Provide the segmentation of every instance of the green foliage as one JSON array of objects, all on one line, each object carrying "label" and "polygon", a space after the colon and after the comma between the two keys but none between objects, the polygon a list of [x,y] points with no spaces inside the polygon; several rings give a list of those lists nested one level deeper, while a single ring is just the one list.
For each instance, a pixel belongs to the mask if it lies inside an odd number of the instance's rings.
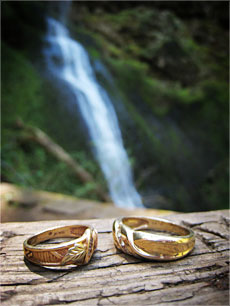
[{"label": "green foliage", "polygon": [[[53,156],[51,156],[36,144],[23,143],[14,142],[16,143],[7,144],[2,147],[2,175],[5,180],[11,182],[20,186],[60,193],[69,194],[78,197],[97,199],[93,191],[94,187],[92,183],[83,184],[71,171],[72,170],[63,163],[59,161],[57,162]],[[89,159],[85,152],[80,151],[72,153],[72,157],[76,159],[84,168],[90,172],[98,183],[104,184],[104,180],[96,162]]]},{"label": "green foliage", "polygon": [[42,118],[39,114],[39,111],[43,102],[43,97],[41,91],[42,82],[37,72],[28,60],[19,52],[12,49],[3,43],[2,46],[2,58],[5,58],[2,62],[2,112],[4,115],[2,119],[3,128],[4,127],[8,126],[15,122],[17,116],[21,117],[27,122],[32,122],[41,123]]},{"label": "green foliage", "polygon": [[[141,139],[147,138],[151,147],[145,147],[145,155],[151,148],[152,162],[157,163],[161,170],[157,175],[159,184],[170,187],[173,181],[177,192],[167,194],[175,199],[178,210],[187,210],[187,206],[191,200],[189,177],[196,176],[195,169],[203,168],[206,162],[201,155],[209,148],[210,155],[217,161],[226,157],[228,139],[228,89],[226,81],[227,53],[217,47],[210,46],[208,36],[205,43],[197,42],[194,38],[194,24],[182,21],[172,13],[166,11],[158,12],[153,8],[138,7],[119,11],[117,14],[104,14],[99,21],[95,16],[94,22],[106,24],[110,32],[120,37],[117,41],[110,40],[99,28],[97,32],[104,40],[103,45],[106,63],[114,75],[117,86],[122,92],[122,99],[136,124]],[[227,193],[223,196],[228,187],[228,178],[222,179],[218,177],[217,182],[213,187],[213,200],[207,201],[203,193],[199,191],[194,192],[203,201],[200,207],[209,207],[209,202],[212,207],[224,207],[224,201],[218,201],[218,195],[226,200]],[[158,118],[171,117],[171,113],[178,113],[180,118],[177,123],[183,130],[184,136],[170,125],[164,125],[161,138],[157,136],[158,132],[145,115],[145,108]],[[209,37],[219,37],[223,35],[218,27],[213,24],[208,31]],[[199,26],[203,31],[210,22],[204,21],[204,26],[200,20]],[[190,146],[185,140],[193,142]],[[118,40],[123,41],[119,46]],[[199,171],[198,176],[204,175]],[[185,169],[182,174],[180,168]],[[187,187],[184,182],[188,180]]]},{"label": "green foliage", "polygon": [[[181,5],[165,3],[162,10],[160,3],[137,3],[133,6],[126,4],[120,8],[114,3],[109,4],[109,9],[104,2],[98,10],[88,2],[78,2],[73,8],[69,23],[72,36],[83,43],[87,48],[92,60],[103,60],[113,75],[117,90],[134,124],[137,137],[129,146],[140,150],[136,159],[137,180],[142,171],[154,165],[157,169],[150,181],[146,180],[141,191],[163,189],[162,194],[175,204],[169,209],[182,210],[192,210],[225,208],[228,201],[228,175],[225,167],[221,167],[228,153],[228,57],[227,34],[222,25],[222,19],[215,10],[215,5],[210,3],[202,18],[189,15],[190,9]],[[81,164],[103,185],[105,184],[102,174],[91,155],[84,151],[79,137],[69,136],[69,126],[72,130],[77,129],[76,118],[71,116],[61,108],[64,95],[59,94],[48,83],[42,81],[36,70],[29,60],[41,46],[39,42],[42,30],[39,24],[40,17],[33,18],[30,13],[32,5],[19,4],[16,8],[5,2],[4,13],[4,24],[11,25],[14,19],[17,23],[21,41],[18,47],[13,27],[3,31],[2,59],[2,175],[5,180],[24,186],[66,193],[82,197],[95,197],[90,193],[94,187],[90,184],[82,185],[64,164],[57,162],[42,149],[33,144],[28,145],[19,140],[18,133],[12,128],[18,115],[26,122],[41,128],[66,147],[76,143],[75,149],[70,150],[74,158]],[[102,75],[100,79],[110,95],[117,95]],[[193,5],[198,13],[203,6],[198,2]],[[210,182],[208,172],[215,173]],[[52,118],[55,109],[56,119]],[[43,3],[39,9],[43,11]],[[124,126],[128,123],[122,122]]]},{"label": "green foliage", "polygon": [[117,82],[118,86],[127,96],[131,101],[135,95],[137,96],[152,109],[153,113],[158,115],[162,115],[166,113],[168,109],[167,104],[164,103],[164,84],[153,78],[149,77],[147,72],[148,70],[147,65],[136,60],[129,60],[109,59],[108,61],[113,70],[116,77]]},{"label": "green foliage", "polygon": [[154,114],[158,116],[165,116],[174,105],[179,103],[187,105],[202,101],[203,95],[201,88],[193,87],[182,87],[180,83],[163,81],[153,77],[149,75],[147,65],[135,60],[129,60],[109,59],[108,61],[112,68],[116,77],[119,86],[127,95],[131,100],[134,94],[138,95],[143,102],[148,105]]},{"label": "green foliage", "polygon": [[95,59],[99,58],[100,56],[100,54],[97,49],[96,49],[92,47],[88,49],[88,51],[91,57]]},{"label": "green foliage", "polygon": [[[229,98],[228,87],[227,83],[214,80],[204,82],[203,87],[203,96],[201,100],[202,104],[199,113],[199,117],[201,121],[201,118],[206,125],[208,125],[210,136],[210,141],[217,154],[223,159],[228,151],[228,136],[229,102]],[[222,133],[219,132],[222,131]]]},{"label": "green foliage", "polygon": [[[92,184],[83,184],[72,174],[70,169],[63,163],[57,161],[36,144],[30,144],[21,140],[21,136],[15,128],[15,123],[18,118],[22,118],[26,123],[42,128],[47,126],[47,121],[50,118],[43,115],[48,115],[47,109],[44,105],[47,98],[47,90],[44,92],[44,86],[42,81],[36,70],[26,57],[21,52],[14,50],[3,43],[2,46],[2,57],[5,59],[2,62],[2,176],[4,180],[21,186],[44,190],[69,194],[79,197],[98,199],[92,191],[94,187]],[[73,155],[80,163],[86,169],[103,185],[104,180],[97,164],[90,156],[83,151],[73,153]],[[50,88],[49,93],[50,100],[52,94],[57,95]],[[60,128],[60,122],[57,127]],[[57,99],[54,95],[53,99]]]}]

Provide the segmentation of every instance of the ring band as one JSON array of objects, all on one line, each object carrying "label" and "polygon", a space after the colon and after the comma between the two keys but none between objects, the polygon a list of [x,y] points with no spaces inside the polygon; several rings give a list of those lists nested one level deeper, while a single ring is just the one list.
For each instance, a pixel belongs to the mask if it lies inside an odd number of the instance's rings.
[{"label": "ring band", "polygon": [[[175,260],[183,257],[192,251],[195,244],[195,237],[193,231],[187,228],[159,218],[139,217],[123,217],[115,220],[113,224],[113,235],[115,246],[125,253],[140,258],[145,258],[151,260],[161,260],[159,261]],[[146,230],[152,230],[151,232]]]},{"label": "ring band", "polygon": [[[90,226],[78,225],[73,225],[71,226],[57,227],[39,233],[27,239],[23,244],[25,257],[31,262],[41,266],[59,266],[75,264],[76,265],[83,265],[88,263],[92,256],[94,251],[97,246],[97,232],[94,228]],[[45,241],[52,239],[59,238],[66,238],[68,237],[76,239],[66,242],[64,242],[47,247],[39,245],[38,244]]]}]

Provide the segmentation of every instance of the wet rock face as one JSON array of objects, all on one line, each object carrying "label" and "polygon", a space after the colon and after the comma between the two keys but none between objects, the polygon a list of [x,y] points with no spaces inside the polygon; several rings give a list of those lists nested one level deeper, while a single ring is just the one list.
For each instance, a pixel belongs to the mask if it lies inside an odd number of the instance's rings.
[{"label": "wet rock face", "polygon": [[[188,209],[204,209],[208,207],[207,192],[211,187],[207,187],[206,177],[211,169],[218,168],[218,163],[225,160],[225,155],[227,135],[226,116],[222,117],[227,110],[228,97],[227,90],[227,60],[228,41],[226,22],[228,18],[225,12],[225,4],[212,4],[208,6],[202,3],[192,3],[188,10],[187,5],[149,3],[145,5],[135,2],[135,6],[126,4],[120,7],[103,5],[97,6],[85,4],[72,11],[75,22],[79,22],[79,31],[82,24],[96,42],[95,46],[90,45],[89,50],[93,58],[102,60],[110,71],[120,92],[131,121],[122,120],[122,114],[119,115],[125,139],[128,146],[132,147],[136,160],[136,166],[137,178],[152,165],[157,165],[154,174],[145,179],[140,186],[146,198],[157,198],[162,195],[171,200],[164,203],[163,207],[178,205],[178,209],[187,209],[184,203],[190,203]],[[220,184],[216,183],[214,188],[224,201],[228,196],[222,180]],[[218,132],[214,128],[215,122],[222,126]],[[151,197],[151,192],[155,187],[158,191],[153,192]],[[105,87],[107,81],[102,80]],[[111,88],[107,85],[111,95]]]}]

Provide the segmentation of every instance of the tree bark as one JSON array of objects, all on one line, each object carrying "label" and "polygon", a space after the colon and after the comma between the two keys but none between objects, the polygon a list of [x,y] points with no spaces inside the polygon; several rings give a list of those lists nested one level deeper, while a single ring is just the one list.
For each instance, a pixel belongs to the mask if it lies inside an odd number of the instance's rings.
[{"label": "tree bark", "polygon": [[17,120],[16,126],[21,129],[26,133],[26,138],[32,140],[40,145],[48,152],[60,161],[65,163],[73,172],[82,183],[91,183],[95,186],[94,190],[101,200],[108,202],[112,201],[111,200],[107,193],[103,190],[101,186],[94,180],[91,174],[87,171],[72,158],[61,146],[57,144],[46,134],[38,128],[26,125],[20,120]]},{"label": "tree bark", "polygon": [[[2,246],[1,251],[2,263],[1,274],[2,305],[34,305],[64,305],[68,304],[77,305],[216,305],[229,305],[228,277],[229,267],[229,210],[197,213],[177,214],[166,217],[168,219],[193,229],[196,235],[196,242],[195,249],[186,257],[180,260],[169,262],[155,262],[143,261],[122,253],[114,247],[111,231],[113,219],[76,221],[76,220],[32,222],[26,223],[6,223],[1,225],[1,232]],[[68,269],[55,270],[43,268],[24,261],[22,246],[24,240],[35,233],[51,227],[69,224],[89,224],[95,227],[99,233],[98,248],[88,265],[68,270]]]}]

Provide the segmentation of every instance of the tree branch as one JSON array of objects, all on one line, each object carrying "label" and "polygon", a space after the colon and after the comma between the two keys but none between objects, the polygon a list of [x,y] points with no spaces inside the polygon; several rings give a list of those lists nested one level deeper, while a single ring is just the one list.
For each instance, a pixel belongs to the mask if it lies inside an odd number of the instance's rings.
[{"label": "tree branch", "polygon": [[25,125],[19,118],[16,123],[17,128],[19,128],[24,131],[28,134],[27,138],[39,144],[48,152],[56,158],[61,161],[65,163],[82,183],[92,183],[94,186],[94,192],[98,195],[100,199],[107,202],[112,201],[108,195],[102,188],[94,179],[91,174],[87,171],[72,158],[61,146],[57,144],[46,134],[38,128],[27,125]]}]

